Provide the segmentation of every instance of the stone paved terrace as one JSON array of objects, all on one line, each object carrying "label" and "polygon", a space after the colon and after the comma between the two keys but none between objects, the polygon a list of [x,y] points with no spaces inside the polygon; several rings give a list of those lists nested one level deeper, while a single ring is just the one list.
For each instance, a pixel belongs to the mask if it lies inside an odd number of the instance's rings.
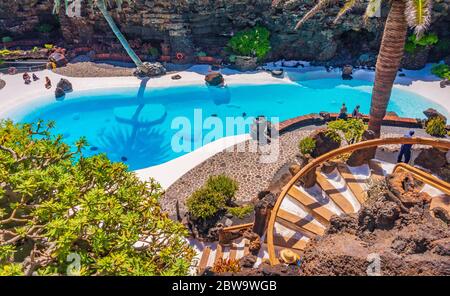
[{"label": "stone paved terrace", "polygon": [[[290,131],[285,132],[280,135],[280,154],[277,162],[266,164],[260,163],[260,153],[249,152],[232,152],[224,151],[219,153],[208,159],[184,175],[171,186],[166,191],[165,195],[161,201],[163,208],[169,212],[171,216],[175,215],[175,208],[176,200],[180,201],[179,202],[181,213],[185,211],[185,201],[194,191],[202,186],[210,175],[215,175],[224,174],[236,180],[239,184],[239,189],[236,195],[236,199],[238,203],[245,203],[250,201],[255,198],[260,191],[266,190],[274,176],[287,162],[293,162],[296,156],[299,152],[298,147],[298,143],[300,139],[311,134],[315,129],[326,126],[307,126]],[[392,127],[383,127],[383,137],[403,136],[409,129],[408,128]],[[421,137],[427,136],[423,130],[416,130],[416,136]]]}]

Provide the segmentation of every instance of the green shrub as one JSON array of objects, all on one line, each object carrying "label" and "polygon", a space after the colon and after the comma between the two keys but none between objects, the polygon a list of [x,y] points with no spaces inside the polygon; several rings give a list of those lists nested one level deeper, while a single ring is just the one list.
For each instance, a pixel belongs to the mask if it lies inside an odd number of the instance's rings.
[{"label": "green shrub", "polygon": [[160,55],[159,50],[155,47],[150,47],[148,51],[148,54],[153,57],[158,57]]},{"label": "green shrub", "polygon": [[206,187],[222,195],[225,199],[226,203],[228,203],[234,199],[235,192],[238,190],[238,183],[225,175],[219,175],[215,176],[210,176],[207,181],[206,183]]},{"label": "green shrub", "polygon": [[325,135],[333,141],[337,143],[341,143],[341,137],[337,131],[329,128],[327,128],[325,132]]},{"label": "green shrub", "polygon": [[196,218],[207,219],[212,217],[222,210],[226,208],[234,198],[235,193],[238,189],[238,185],[236,181],[224,175],[220,175],[216,176],[210,176],[204,186],[194,192],[187,200],[187,207],[189,212]]},{"label": "green shrub", "polygon": [[352,118],[347,120],[339,119],[335,121],[328,122],[328,129],[338,131],[342,131],[344,135],[346,141],[351,144],[361,141],[364,132],[367,127],[361,119],[356,119]]},{"label": "green shrub", "polygon": [[257,57],[259,60],[264,59],[271,49],[269,37],[271,36],[269,30],[261,26],[256,26],[254,28],[238,32],[237,34],[230,39],[228,43],[228,47],[235,53],[239,55]]},{"label": "green shrub", "polygon": [[1,50],[0,51],[0,56],[5,56],[15,54],[17,54],[21,52],[20,50],[13,50],[3,49]]},{"label": "green shrub", "polygon": [[204,186],[194,192],[187,200],[187,206],[188,210],[195,218],[206,219],[213,217],[215,215],[226,206],[226,201],[223,195],[218,192],[214,191],[210,188]]},{"label": "green shrub", "polygon": [[203,51],[201,51],[195,54],[197,55],[195,56],[200,57],[205,57],[208,55]]},{"label": "green shrub", "polygon": [[429,135],[437,137],[444,137],[447,133],[445,120],[440,117],[436,117],[429,119],[426,125],[426,131]]},{"label": "green shrub", "polygon": [[435,75],[441,78],[446,79],[450,79],[450,66],[449,66],[445,64],[435,64],[437,65],[433,65],[431,72]]},{"label": "green shrub", "polygon": [[[82,154],[86,144],[83,138],[73,147],[66,145],[60,136],[52,136],[53,124],[15,124],[10,121],[0,121],[0,232],[7,233],[7,240],[0,239],[0,275],[30,274],[35,272],[39,275],[66,275],[72,261],[67,261],[67,256],[72,253],[80,255],[81,275],[187,275],[194,253],[184,238],[189,234],[182,224],[168,218],[161,208],[159,200],[164,192],[155,181],[143,182],[122,163],[109,161],[104,154],[88,157]],[[145,239],[146,234],[151,238],[138,248],[134,246],[140,238]]]},{"label": "green shrub", "polygon": [[305,137],[299,142],[299,146],[300,152],[304,155],[306,155],[311,154],[316,147],[316,142],[313,138],[309,137]]},{"label": "green shrub", "polygon": [[44,44],[44,48],[49,50],[53,48],[55,46],[52,44]]},{"label": "green shrub", "polygon": [[429,46],[434,45],[438,43],[439,39],[437,35],[433,33],[429,33],[418,39],[417,38],[415,34],[409,36],[405,45],[405,51],[411,54],[415,53],[418,50],[427,46]]},{"label": "green shrub", "polygon": [[38,32],[43,33],[48,33],[52,32],[54,28],[51,24],[46,23],[38,25],[36,29],[37,29]]},{"label": "green shrub", "polygon": [[13,40],[11,37],[7,36],[3,37],[1,39],[3,43],[6,43],[14,41]]},{"label": "green shrub", "polygon": [[254,206],[250,204],[249,205],[245,205],[237,207],[228,207],[227,209],[228,213],[232,214],[233,216],[238,218],[241,219],[253,212],[254,208]]}]

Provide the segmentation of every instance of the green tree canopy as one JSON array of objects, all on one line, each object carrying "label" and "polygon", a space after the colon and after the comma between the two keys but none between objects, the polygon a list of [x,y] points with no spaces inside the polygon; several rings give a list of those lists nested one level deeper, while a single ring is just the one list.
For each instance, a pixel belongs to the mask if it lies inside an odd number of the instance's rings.
[{"label": "green tree canopy", "polygon": [[[61,136],[51,136],[52,123],[16,124],[10,121],[0,121],[0,275],[23,274],[66,274],[68,268],[83,275],[186,275],[194,254],[185,239],[187,231],[183,225],[170,219],[161,209],[158,200],[162,193],[160,186],[152,180],[143,183],[121,163],[111,163],[104,154],[85,158],[82,152],[87,143],[82,139],[77,142],[74,149],[63,143]],[[76,257],[80,259],[80,269],[73,261]]]}]

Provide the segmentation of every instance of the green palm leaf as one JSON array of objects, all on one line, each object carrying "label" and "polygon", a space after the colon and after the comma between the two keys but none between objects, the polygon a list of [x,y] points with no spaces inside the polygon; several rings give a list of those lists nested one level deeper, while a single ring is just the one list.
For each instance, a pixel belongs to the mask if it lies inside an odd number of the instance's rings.
[{"label": "green palm leaf", "polygon": [[414,28],[416,34],[419,40],[423,34],[429,26],[431,19],[432,0],[408,0],[406,3],[406,9],[405,13],[408,24],[410,27]]},{"label": "green palm leaf", "polygon": [[379,12],[381,5],[381,0],[369,0],[364,16],[364,21],[367,22],[368,18],[374,17],[378,10]]},{"label": "green palm leaf", "polygon": [[302,19],[299,20],[295,27],[295,30],[297,30],[308,20],[323,9],[332,4],[338,3],[337,2],[337,0],[319,0],[319,2],[309,11],[304,15]]}]

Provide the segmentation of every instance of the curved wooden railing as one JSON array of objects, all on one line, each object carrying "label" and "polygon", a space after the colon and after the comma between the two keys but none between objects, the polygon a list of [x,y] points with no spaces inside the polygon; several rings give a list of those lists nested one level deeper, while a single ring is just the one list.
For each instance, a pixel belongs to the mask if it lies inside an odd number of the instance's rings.
[{"label": "curved wooden railing", "polygon": [[329,152],[316,158],[302,168],[288,183],[283,189],[272,210],[267,229],[267,244],[269,256],[269,259],[272,265],[279,264],[279,261],[275,254],[274,239],[274,225],[280,207],[283,200],[293,185],[301,178],[312,169],[317,167],[323,163],[343,154],[348,153],[362,149],[376,147],[381,145],[400,144],[418,144],[430,146],[443,149],[450,149],[450,141],[438,139],[424,138],[411,138],[399,137],[397,138],[384,138],[365,141],[339,148]]},{"label": "curved wooden railing", "polygon": [[412,174],[415,178],[436,188],[445,193],[450,195],[450,191],[449,184],[446,182],[424,171],[417,168],[404,163],[399,163],[394,167],[393,172],[398,172],[396,171],[402,170],[406,171]]}]

